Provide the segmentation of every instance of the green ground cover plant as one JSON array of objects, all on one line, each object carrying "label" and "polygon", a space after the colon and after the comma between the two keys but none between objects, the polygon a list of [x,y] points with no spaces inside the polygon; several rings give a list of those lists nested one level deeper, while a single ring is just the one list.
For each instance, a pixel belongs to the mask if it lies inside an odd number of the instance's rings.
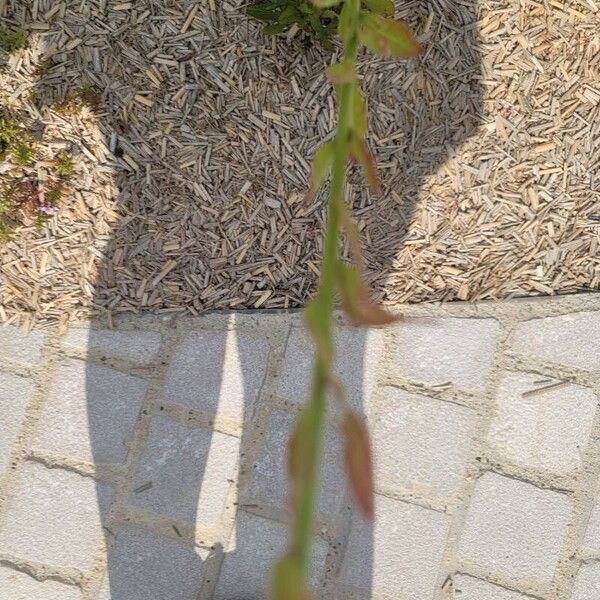
[{"label": "green ground cover plant", "polygon": [[[250,8],[248,13],[265,22],[265,33],[279,33],[294,25],[312,31],[320,41],[330,46],[334,30],[343,46],[342,60],[327,69],[328,78],[335,89],[338,105],[338,122],[334,139],[322,145],[313,159],[310,194],[316,194],[330,176],[320,282],[316,296],[305,310],[305,321],[315,344],[315,359],[310,399],[298,418],[289,446],[288,465],[293,513],[291,542],[287,553],[274,568],[271,593],[274,600],[310,600],[307,577],[321,446],[327,391],[331,390],[338,405],[340,429],[344,442],[344,461],[349,486],[362,513],[368,518],[373,518],[374,502],[371,448],[367,429],[361,417],[347,406],[342,387],[335,377],[332,366],[333,350],[332,334],[333,312],[338,299],[349,320],[356,326],[382,326],[395,320],[393,316],[371,301],[362,273],[363,264],[359,234],[343,195],[348,161],[359,164],[372,193],[378,195],[380,188],[375,159],[367,142],[367,113],[356,72],[356,60],[362,48],[388,58],[408,59],[419,55],[422,50],[409,28],[402,22],[393,19],[394,7],[392,0],[315,0],[311,3],[291,0],[265,0]],[[350,246],[351,263],[341,260],[339,249],[342,232]]]}]

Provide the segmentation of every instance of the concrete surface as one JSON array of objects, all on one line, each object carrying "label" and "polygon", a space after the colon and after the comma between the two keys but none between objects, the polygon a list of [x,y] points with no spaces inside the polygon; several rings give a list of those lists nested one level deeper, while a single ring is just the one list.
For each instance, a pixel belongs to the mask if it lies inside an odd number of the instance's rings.
[{"label": "concrete surface", "polygon": [[[110,330],[99,323],[75,325],[66,331],[24,333],[9,326],[0,330],[0,597],[5,600],[258,600],[265,597],[269,565],[286,545],[285,443],[310,381],[311,350],[298,313],[246,313],[211,314],[198,317],[123,317]],[[368,333],[341,326],[337,334],[337,367],[352,405],[366,413],[372,434],[376,463],[376,523],[362,522],[349,498],[341,471],[335,411],[329,412],[311,574],[315,598],[419,600],[596,600],[600,599],[600,294],[559,298],[492,303],[399,307],[405,319],[396,326]]]}]

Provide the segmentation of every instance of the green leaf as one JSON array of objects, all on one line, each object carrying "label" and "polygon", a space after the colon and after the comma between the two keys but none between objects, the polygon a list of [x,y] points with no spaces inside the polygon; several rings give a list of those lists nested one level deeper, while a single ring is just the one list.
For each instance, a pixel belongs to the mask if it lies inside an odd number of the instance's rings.
[{"label": "green leaf", "polygon": [[353,84],[350,93],[351,96],[349,101],[351,105],[351,128],[356,137],[363,138],[367,129],[367,118],[365,102],[358,84]]},{"label": "green leaf", "polygon": [[370,10],[377,14],[384,16],[393,16],[395,11],[393,0],[362,0],[363,4],[367,6]]},{"label": "green leaf", "polygon": [[350,488],[358,505],[365,516],[371,520],[374,516],[374,491],[373,478],[372,455],[367,428],[362,420],[357,417],[353,412],[348,411],[343,418],[341,425],[344,442],[344,458],[347,475]]},{"label": "green leaf", "polygon": [[280,11],[277,7],[275,7],[270,3],[264,3],[248,6],[246,9],[247,14],[252,17],[259,20],[268,22],[276,19]]},{"label": "green leaf", "polygon": [[317,151],[313,159],[311,178],[311,189],[314,193],[321,186],[328,174],[332,166],[334,157],[334,150],[335,146],[332,140],[323,144]]},{"label": "green leaf", "polygon": [[330,8],[330,7],[338,5],[343,0],[311,0],[314,5],[320,8]]},{"label": "green leaf", "polygon": [[268,35],[275,35],[283,32],[288,26],[284,23],[277,22],[263,26],[263,32]]},{"label": "green leaf", "polygon": [[388,19],[373,13],[363,12],[360,17],[359,38],[362,44],[375,53],[386,57],[411,58],[419,55],[422,51],[422,47],[416,40],[410,29],[402,22]]}]

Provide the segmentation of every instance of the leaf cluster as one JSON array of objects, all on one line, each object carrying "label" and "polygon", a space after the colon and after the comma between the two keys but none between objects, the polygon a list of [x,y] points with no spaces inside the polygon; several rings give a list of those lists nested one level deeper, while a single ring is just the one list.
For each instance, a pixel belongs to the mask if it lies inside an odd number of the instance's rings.
[{"label": "leaf cluster", "polygon": [[329,7],[320,8],[306,0],[259,0],[247,7],[247,14],[252,17],[264,23],[263,30],[265,34],[277,34],[287,31],[294,25],[303,31],[308,32],[326,48],[330,48],[332,39],[337,29],[339,11],[338,7],[329,8]]}]

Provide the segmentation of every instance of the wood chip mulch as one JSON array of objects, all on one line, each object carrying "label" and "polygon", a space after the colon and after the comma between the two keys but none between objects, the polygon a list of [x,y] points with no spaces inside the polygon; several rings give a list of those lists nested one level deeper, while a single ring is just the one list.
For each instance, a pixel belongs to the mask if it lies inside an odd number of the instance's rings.
[{"label": "wood chip mulch", "polygon": [[[41,174],[58,152],[68,152],[76,163],[69,194],[45,228],[27,226],[0,249],[0,321],[42,326],[96,312],[185,310],[195,314],[214,308],[283,308],[303,305],[314,291],[319,269],[324,200],[304,201],[310,160],[320,143],[331,136],[335,123],[335,99],[322,71],[336,57],[311,45],[299,31],[278,39],[267,38],[243,13],[244,2],[212,0],[0,0],[1,23],[26,30],[30,46],[0,63],[0,103],[18,115],[22,125],[39,131],[37,169]],[[412,25],[427,50],[421,59],[404,63],[362,55],[360,69],[370,113],[371,142],[383,180],[383,195],[373,198],[353,168],[347,194],[360,225],[373,295],[387,303],[495,299],[529,295],[569,293],[600,288],[600,6],[597,0],[397,0],[397,13]],[[98,95],[98,102],[73,111],[63,108],[81,89]]]}]

